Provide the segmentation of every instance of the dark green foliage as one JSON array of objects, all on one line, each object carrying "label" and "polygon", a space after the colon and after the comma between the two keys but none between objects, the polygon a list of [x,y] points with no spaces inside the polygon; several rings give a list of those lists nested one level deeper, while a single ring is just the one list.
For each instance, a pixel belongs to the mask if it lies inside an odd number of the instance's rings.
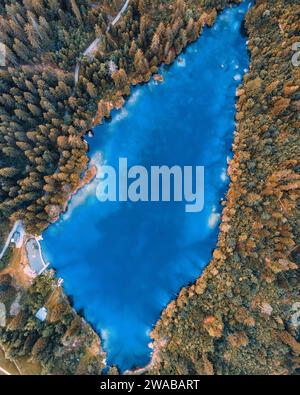
[{"label": "dark green foliage", "polygon": [[11,247],[7,249],[4,255],[0,261],[0,271],[5,267],[6,267],[12,255],[12,253],[13,249]]},{"label": "dark green foliage", "polygon": [[8,274],[5,274],[0,276],[0,302],[4,304],[6,307],[6,309],[9,309],[11,304],[15,298],[16,294],[17,294],[16,290],[13,285],[12,277]]}]

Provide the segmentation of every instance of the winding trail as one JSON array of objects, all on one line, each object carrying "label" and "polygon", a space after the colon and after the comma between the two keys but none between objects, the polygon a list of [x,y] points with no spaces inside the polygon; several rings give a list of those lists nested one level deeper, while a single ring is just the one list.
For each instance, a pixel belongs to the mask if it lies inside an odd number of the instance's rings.
[{"label": "winding trail", "polygon": [[[93,59],[93,54],[96,50],[99,44],[101,43],[103,35],[101,34],[89,45],[83,53],[83,56],[89,56]],[[108,26],[105,32],[109,32],[111,27],[116,25],[122,16],[126,11],[128,7],[130,0],[126,0],[124,4],[118,14]],[[78,61],[75,68],[74,77],[75,86],[74,87],[74,92],[76,87],[79,80],[80,70],[80,61]]]}]

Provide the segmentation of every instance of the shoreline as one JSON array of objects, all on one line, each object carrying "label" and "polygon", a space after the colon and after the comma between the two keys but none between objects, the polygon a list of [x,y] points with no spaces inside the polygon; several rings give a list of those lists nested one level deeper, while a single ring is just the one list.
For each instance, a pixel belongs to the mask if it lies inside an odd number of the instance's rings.
[{"label": "shoreline", "polygon": [[[299,109],[299,70],[291,67],[292,41],[297,31],[297,22],[294,11],[295,4],[290,0],[283,5],[281,0],[265,0],[257,2],[245,19],[251,57],[250,69],[236,98],[236,123],[233,146],[234,156],[228,167],[230,183],[218,233],[218,241],[211,260],[200,277],[191,285],[181,288],[179,294],[162,312],[151,333],[154,350],[147,373],[162,374],[294,374],[299,370],[300,344],[299,331],[293,327],[291,319],[293,304],[298,303],[299,266],[300,262],[299,205],[300,192],[299,175],[299,121],[296,116]],[[24,260],[16,249],[14,255],[4,272],[14,274],[14,283],[19,282],[20,273],[14,272],[15,268],[22,270]],[[114,93],[112,99],[98,107],[102,121],[112,110],[117,97],[121,107],[126,95]],[[68,209],[69,200],[65,199],[66,195],[72,198],[71,188],[76,191],[79,177],[75,178],[75,182],[65,190],[61,200],[53,209]],[[83,160],[80,167],[80,180],[89,168]],[[52,225],[48,218],[35,224],[36,228]],[[60,214],[56,211],[52,219],[59,220]],[[95,332],[96,339],[100,344],[101,337]],[[42,281],[44,276],[39,276],[36,281]],[[142,367],[138,372],[146,373]],[[15,336],[19,334],[7,331]],[[92,327],[87,323],[90,332]],[[50,373],[45,369],[44,374]]]},{"label": "shoreline", "polygon": [[[120,96],[115,104],[111,100],[105,101],[100,100],[98,104],[98,111],[93,120],[93,125],[92,129],[99,126],[104,122],[108,122],[111,118],[111,112],[122,109],[129,99],[130,101],[131,94],[127,97]],[[176,55],[175,59],[169,65],[162,63],[158,70],[145,78],[145,80],[137,81],[133,79],[132,84],[133,87],[143,85],[149,83],[152,79],[158,83],[163,83],[164,79],[163,75],[160,73],[159,69],[165,65],[170,66],[174,65],[175,62],[180,60],[180,58],[189,45],[191,45],[200,38],[203,32],[203,28],[209,29],[214,25],[215,19],[212,25],[207,25],[204,23],[197,39],[187,45],[180,54]],[[158,343],[159,344],[153,343],[153,350],[151,353],[149,363],[144,367],[140,367],[135,370],[128,370],[121,374],[129,374],[127,372],[134,374],[141,374],[145,372],[150,368],[152,368],[159,359],[159,353],[163,348],[166,342],[160,339]],[[202,272],[198,278],[188,284],[183,285],[176,294],[175,298],[171,298],[169,303],[162,309],[157,321],[152,324],[151,333],[155,328],[157,322],[161,317],[163,313],[180,295],[182,290],[192,286],[197,280],[203,276],[205,268],[204,267]],[[87,184],[83,182],[83,185],[79,186],[75,191],[71,193],[64,211],[58,216],[57,221],[61,215],[65,213],[73,196],[82,188]],[[86,318],[83,313],[82,318],[90,325],[100,338],[102,344],[104,343],[101,335]],[[239,7],[240,3],[233,3],[219,12],[221,13],[228,8]],[[154,341],[155,339],[150,335],[149,341]],[[241,88],[241,83],[237,88],[236,92]],[[83,133],[82,137],[87,135],[88,131]],[[220,224],[217,232],[219,235],[221,223]],[[235,97],[236,104],[238,97],[236,93]],[[230,162],[227,166],[227,171],[229,171]],[[91,159],[88,155],[89,160],[88,165],[91,163]],[[213,251],[217,248],[216,245],[212,252],[211,256],[213,256]],[[226,189],[228,191],[229,187],[229,183]],[[89,181],[91,182],[96,175]],[[245,71],[243,75],[248,74]],[[95,134],[94,129],[92,134]]]}]

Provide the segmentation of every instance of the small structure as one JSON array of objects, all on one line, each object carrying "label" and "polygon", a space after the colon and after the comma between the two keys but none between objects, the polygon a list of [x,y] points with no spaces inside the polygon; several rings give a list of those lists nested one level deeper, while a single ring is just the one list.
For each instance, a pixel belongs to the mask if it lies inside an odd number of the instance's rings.
[{"label": "small structure", "polygon": [[35,315],[36,318],[43,322],[46,320],[48,312],[47,308],[43,306],[43,307],[39,309]]}]

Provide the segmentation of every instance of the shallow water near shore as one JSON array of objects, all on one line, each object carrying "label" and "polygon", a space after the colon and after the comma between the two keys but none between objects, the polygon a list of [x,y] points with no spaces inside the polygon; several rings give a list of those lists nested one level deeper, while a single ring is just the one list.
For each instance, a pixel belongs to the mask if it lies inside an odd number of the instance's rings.
[{"label": "shallow water near shore", "polygon": [[89,139],[91,163],[99,166],[104,159],[105,164],[117,167],[119,158],[128,157],[128,166],[141,165],[149,169],[151,165],[205,166],[205,205],[201,213],[185,213],[185,202],[140,202],[100,203],[96,196],[97,179],[82,189],[72,198],[68,210],[56,224],[51,225],[43,235],[42,245],[45,257],[57,270],[57,275],[63,278],[66,292],[73,296],[76,309],[84,308],[85,317],[101,335],[109,364],[116,364],[123,370],[148,364],[151,354],[149,333],[159,318],[161,312],[183,287],[196,279],[208,263],[217,240],[218,225],[221,211],[220,200],[225,195],[228,184],[226,173],[233,138],[235,106],[235,93],[248,66],[246,39],[242,34],[241,23],[251,1],[243,1],[242,5],[227,9],[219,15],[216,24],[210,29],[204,29],[202,36],[181,55],[172,66],[160,68],[164,79],[162,84],[153,81],[133,89],[132,94],[123,109],[113,112],[112,120],[96,128],[94,138]]}]

